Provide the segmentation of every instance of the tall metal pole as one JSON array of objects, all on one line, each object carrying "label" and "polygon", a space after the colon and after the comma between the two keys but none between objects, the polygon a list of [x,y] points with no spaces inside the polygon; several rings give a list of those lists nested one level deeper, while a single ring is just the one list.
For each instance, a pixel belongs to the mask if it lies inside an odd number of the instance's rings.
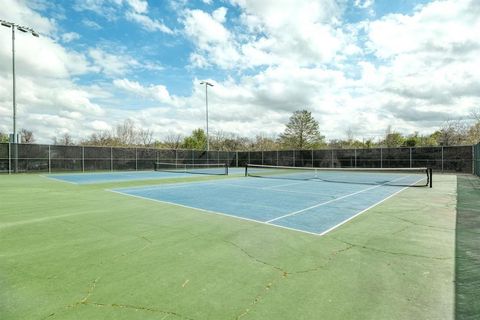
[{"label": "tall metal pole", "polygon": [[13,100],[12,98],[13,104],[13,142],[16,144],[18,141],[17,137],[16,124],[16,84],[15,63],[15,29],[12,25],[12,78],[13,86],[12,90],[13,94]]},{"label": "tall metal pole", "polygon": [[[209,151],[209,124],[208,105],[208,86],[209,86],[213,87],[214,85],[206,81],[203,81],[199,84],[203,85],[204,83],[205,87],[205,92],[206,110],[206,126],[207,144],[207,151]],[[208,158],[208,154],[207,152],[207,156]]]},{"label": "tall metal pole", "polygon": [[206,106],[206,125],[207,143],[207,151],[209,151],[209,127],[208,118],[209,120],[208,111],[208,86],[206,83],[205,88]]},{"label": "tall metal pole", "polygon": [[13,100],[13,133],[14,151],[15,155],[14,162],[14,172],[17,173],[18,171],[18,139],[16,125],[16,83],[15,60],[15,27],[12,26],[12,78],[13,88],[12,86],[13,97],[12,102]]},{"label": "tall metal pole", "polygon": [[13,82],[12,89],[12,95],[13,123],[13,138],[12,140],[14,148],[14,172],[18,172],[18,140],[16,122],[16,83],[15,60],[15,28],[24,33],[29,32],[35,37],[39,37],[39,34],[31,28],[19,25],[15,23],[2,20],[0,20],[0,24],[5,27],[12,28],[12,84]]}]

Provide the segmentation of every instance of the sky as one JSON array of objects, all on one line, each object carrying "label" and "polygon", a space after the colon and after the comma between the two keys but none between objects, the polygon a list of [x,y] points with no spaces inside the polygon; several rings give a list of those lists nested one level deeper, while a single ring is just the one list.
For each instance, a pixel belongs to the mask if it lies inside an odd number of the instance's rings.
[{"label": "sky", "polygon": [[[318,0],[314,1],[296,0],[164,0],[160,1],[130,0],[1,0],[0,19],[31,27],[41,35],[37,38],[28,33],[16,32],[17,127],[32,130],[38,142],[51,143],[53,138],[68,133],[77,140],[103,130],[110,130],[127,119],[133,120],[137,127],[153,131],[155,138],[160,140],[171,134],[189,135],[194,128],[205,128],[205,87],[199,84],[205,80],[215,85],[208,90],[210,134],[227,133],[250,137],[258,135],[272,137],[282,132],[292,113],[300,109],[310,110],[320,125],[320,131],[328,140],[345,138],[349,134],[360,140],[381,137],[389,126],[395,131],[406,134],[416,131],[422,134],[432,133],[446,120],[467,119],[472,110],[480,105],[480,0]],[[0,133],[12,132],[12,74],[11,29],[0,26]]]}]

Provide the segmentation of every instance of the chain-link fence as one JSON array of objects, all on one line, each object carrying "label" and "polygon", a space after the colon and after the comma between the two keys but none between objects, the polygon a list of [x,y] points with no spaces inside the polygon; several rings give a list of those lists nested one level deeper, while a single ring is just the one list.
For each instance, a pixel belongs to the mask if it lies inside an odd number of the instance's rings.
[{"label": "chain-link fence", "polygon": [[480,176],[480,143],[474,146],[474,173],[478,176]]},{"label": "chain-link fence", "polygon": [[28,144],[11,144],[5,143],[0,145],[0,172],[37,172],[92,171],[153,170],[155,162],[162,162],[186,164],[226,163],[232,167],[245,166],[247,163],[269,165],[308,167],[393,168],[430,167],[439,172],[447,172],[470,173],[475,172],[480,175],[480,147],[464,146],[438,147],[394,148],[315,150],[248,151],[238,152],[160,149],[146,148],[71,146]]},{"label": "chain-link fence", "polygon": [[473,150],[472,146],[451,146],[447,147],[428,147],[394,148],[350,149],[301,150],[297,150],[238,152],[238,162],[241,167],[248,163],[253,164],[283,166],[312,167],[334,167],[357,168],[400,168],[431,167],[434,171],[445,172],[472,173],[474,165],[473,160]]},{"label": "chain-link fence", "polygon": [[156,162],[164,162],[192,164],[225,163],[233,167],[238,165],[237,152],[185,150],[174,150],[134,147],[104,147],[47,145],[31,144],[18,144],[16,149],[14,144],[0,144],[0,172],[60,172],[77,171],[81,172],[90,171],[117,171],[140,170],[153,170]]}]

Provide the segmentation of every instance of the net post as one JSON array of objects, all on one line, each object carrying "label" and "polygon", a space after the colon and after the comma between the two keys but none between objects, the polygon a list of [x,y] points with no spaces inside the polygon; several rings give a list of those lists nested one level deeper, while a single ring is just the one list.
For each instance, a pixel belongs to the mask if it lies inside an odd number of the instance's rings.
[{"label": "net post", "polygon": [[432,186],[433,182],[432,184],[433,171],[431,167],[426,170],[428,170],[429,182],[429,187],[432,188]]},{"label": "net post", "polygon": [[228,175],[229,175],[229,167],[227,163],[225,163],[225,174]]},{"label": "net post", "polygon": [[248,175],[248,162],[245,166],[245,177],[249,176]]}]

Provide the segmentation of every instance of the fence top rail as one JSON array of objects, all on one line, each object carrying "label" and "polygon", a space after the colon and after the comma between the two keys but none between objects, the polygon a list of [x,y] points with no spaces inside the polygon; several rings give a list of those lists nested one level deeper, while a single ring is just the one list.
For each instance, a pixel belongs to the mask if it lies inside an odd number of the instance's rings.
[{"label": "fence top rail", "polygon": [[[238,150],[234,151],[218,150],[208,150],[176,148],[138,146],[106,146],[84,145],[70,145],[50,144],[18,143],[17,145],[35,146],[42,147],[74,147],[113,149],[141,149],[146,150],[169,151],[183,151],[206,152],[237,152],[241,153],[254,152],[290,152],[303,151],[307,152],[316,151],[347,151],[370,150],[404,149],[405,150],[413,149],[436,148],[450,148],[473,147],[476,145],[471,145],[437,146],[433,146],[393,147],[384,147],[362,148],[329,148],[307,149],[286,149],[264,150]],[[9,145],[9,142],[2,142],[0,145]]]}]

